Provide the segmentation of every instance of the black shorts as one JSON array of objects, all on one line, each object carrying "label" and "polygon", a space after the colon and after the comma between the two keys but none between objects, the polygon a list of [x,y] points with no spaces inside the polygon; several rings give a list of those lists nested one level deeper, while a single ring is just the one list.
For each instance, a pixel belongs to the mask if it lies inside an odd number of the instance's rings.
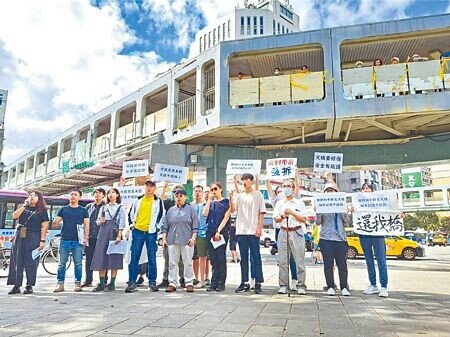
[{"label": "black shorts", "polygon": [[194,252],[193,255],[192,260],[198,260],[199,258],[197,250],[197,246],[195,244],[194,248]]}]

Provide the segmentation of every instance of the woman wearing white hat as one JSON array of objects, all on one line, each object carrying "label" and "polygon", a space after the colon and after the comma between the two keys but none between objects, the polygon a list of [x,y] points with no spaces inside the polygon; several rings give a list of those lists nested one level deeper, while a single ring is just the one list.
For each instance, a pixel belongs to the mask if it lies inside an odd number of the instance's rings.
[{"label": "woman wearing white hat", "polygon": [[[324,272],[328,290],[327,291],[327,296],[334,296],[335,294],[334,284],[335,285],[333,272],[334,264],[337,266],[339,275],[340,283],[341,295],[346,296],[350,296],[347,279],[348,277],[348,272],[346,260],[347,252],[347,239],[345,231],[345,227],[349,224],[349,219],[346,213],[333,213],[319,214],[316,214],[316,223],[321,225],[320,239],[319,243],[323,258],[324,264]],[[328,193],[338,192],[339,190],[337,186],[334,182],[326,182],[323,192]]]}]

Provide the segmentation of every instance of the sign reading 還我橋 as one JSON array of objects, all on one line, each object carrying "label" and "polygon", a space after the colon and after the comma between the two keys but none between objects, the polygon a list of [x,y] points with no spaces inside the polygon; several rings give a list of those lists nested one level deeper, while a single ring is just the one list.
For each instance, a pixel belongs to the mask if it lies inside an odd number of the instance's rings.
[{"label": "sign reading \u9084\u6211\u6a4b", "polygon": [[358,193],[353,196],[353,205],[354,209],[353,216],[353,222],[354,232],[358,234],[378,236],[393,235],[404,235],[404,226],[402,214],[398,209],[398,205],[395,193],[382,191],[378,191],[371,193]]}]

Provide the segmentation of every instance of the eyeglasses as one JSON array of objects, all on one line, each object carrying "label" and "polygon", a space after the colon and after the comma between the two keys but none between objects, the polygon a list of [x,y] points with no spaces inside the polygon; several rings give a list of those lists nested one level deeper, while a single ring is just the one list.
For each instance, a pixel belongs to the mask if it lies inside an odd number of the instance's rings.
[{"label": "eyeglasses", "polygon": [[209,190],[211,191],[217,191],[218,189],[218,187],[214,187]]}]

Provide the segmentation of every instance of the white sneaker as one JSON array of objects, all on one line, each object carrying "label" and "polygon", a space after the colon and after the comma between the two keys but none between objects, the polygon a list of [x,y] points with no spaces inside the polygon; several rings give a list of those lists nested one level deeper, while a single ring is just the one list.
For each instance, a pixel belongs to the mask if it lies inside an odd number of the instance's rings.
[{"label": "white sneaker", "polygon": [[341,295],[344,296],[350,296],[350,292],[345,288],[344,287],[341,291]]},{"label": "white sneaker", "polygon": [[278,294],[287,294],[288,289],[287,288],[286,286],[281,286],[279,290],[278,289]]},{"label": "white sneaker", "polygon": [[376,294],[380,292],[379,288],[377,286],[369,285],[366,290],[363,291],[363,294],[369,295],[374,294]]},{"label": "white sneaker", "polygon": [[77,282],[78,283],[75,283],[74,287],[74,291],[77,292],[81,292],[82,290],[81,283]]},{"label": "white sneaker", "polygon": [[200,281],[193,287],[198,289],[205,288],[205,283],[201,281]]},{"label": "white sneaker", "polygon": [[335,294],[336,294],[334,289],[332,288],[328,288],[327,293],[326,292],[327,296],[335,296]]},{"label": "white sneaker", "polygon": [[389,296],[387,288],[383,287],[381,287],[381,289],[379,293],[379,297],[387,297]]},{"label": "white sneaker", "polygon": [[297,289],[297,294],[300,295],[306,295],[306,290],[304,288],[300,287]]},{"label": "white sneaker", "polygon": [[298,280],[294,279],[292,279],[291,282],[291,288],[289,288],[293,290],[297,289]]}]

